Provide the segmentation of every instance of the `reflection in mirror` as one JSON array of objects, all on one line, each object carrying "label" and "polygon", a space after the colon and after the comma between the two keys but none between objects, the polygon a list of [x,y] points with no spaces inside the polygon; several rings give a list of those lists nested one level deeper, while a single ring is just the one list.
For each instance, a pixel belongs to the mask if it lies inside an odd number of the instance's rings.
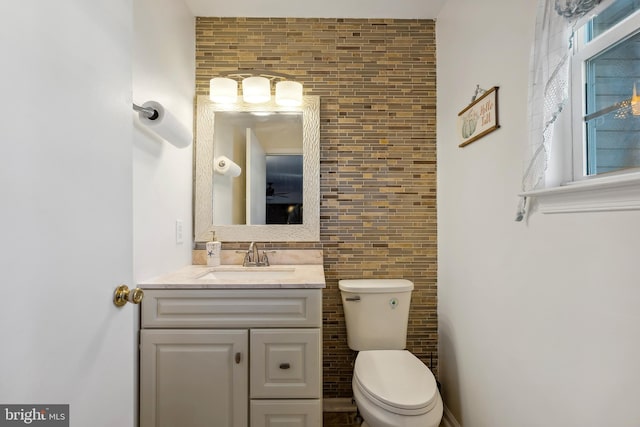
[{"label": "reflection in mirror", "polygon": [[[199,96],[197,102],[197,129],[195,161],[194,217],[196,242],[209,241],[213,230],[220,241],[319,241],[319,96],[305,96],[302,107],[282,107],[271,103],[258,105],[241,103],[230,105],[213,104],[206,96]],[[220,160],[224,160],[225,167],[219,167]]]},{"label": "reflection in mirror", "polygon": [[303,155],[266,155],[266,178],[267,182],[266,193],[266,224],[302,224],[303,206]]},{"label": "reflection in mirror", "polygon": [[213,179],[214,218],[216,225],[250,224],[255,225],[297,223],[301,225],[301,221],[289,222],[286,217],[280,219],[280,210],[289,210],[298,211],[302,203],[303,133],[301,112],[259,112],[226,111],[216,113],[216,119],[214,123],[213,159],[227,158],[239,166],[240,173],[236,174],[223,173],[216,169]]}]

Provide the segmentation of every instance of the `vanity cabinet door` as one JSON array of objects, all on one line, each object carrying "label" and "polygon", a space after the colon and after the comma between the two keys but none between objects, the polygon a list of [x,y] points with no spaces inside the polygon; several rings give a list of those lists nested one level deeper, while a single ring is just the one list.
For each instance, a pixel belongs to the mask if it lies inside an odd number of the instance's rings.
[{"label": "vanity cabinet door", "polygon": [[251,379],[250,398],[255,399],[294,398],[301,399],[321,397],[321,336],[320,329],[254,329],[250,331],[251,355]]},{"label": "vanity cabinet door", "polygon": [[141,330],[140,391],[140,427],[203,427],[207,426],[226,427],[248,427],[248,330]]}]

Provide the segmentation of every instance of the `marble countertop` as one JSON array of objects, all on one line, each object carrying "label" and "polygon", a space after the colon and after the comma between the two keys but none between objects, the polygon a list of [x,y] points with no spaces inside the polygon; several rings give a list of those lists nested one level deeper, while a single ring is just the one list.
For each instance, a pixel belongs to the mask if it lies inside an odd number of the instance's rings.
[{"label": "marble countertop", "polygon": [[309,289],[326,287],[323,264],[279,264],[266,267],[244,267],[238,265],[223,264],[217,267],[209,267],[205,265],[190,265],[173,272],[151,279],[140,282],[138,286],[143,289],[253,289],[304,288]]}]

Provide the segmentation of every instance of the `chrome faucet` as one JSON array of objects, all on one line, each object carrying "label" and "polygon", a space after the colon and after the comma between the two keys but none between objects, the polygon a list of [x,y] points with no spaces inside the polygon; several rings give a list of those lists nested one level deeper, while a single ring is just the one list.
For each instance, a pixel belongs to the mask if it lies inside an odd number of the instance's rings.
[{"label": "chrome faucet", "polygon": [[251,242],[248,249],[245,254],[243,262],[243,267],[254,266],[258,267],[261,266],[269,266],[269,262],[267,254],[265,251],[262,251],[262,255],[261,255],[257,245],[255,242]]}]

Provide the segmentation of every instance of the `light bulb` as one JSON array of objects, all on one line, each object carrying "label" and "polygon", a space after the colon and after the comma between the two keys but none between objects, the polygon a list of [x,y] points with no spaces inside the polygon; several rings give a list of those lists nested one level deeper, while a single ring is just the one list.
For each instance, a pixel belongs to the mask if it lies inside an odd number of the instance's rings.
[{"label": "light bulb", "polygon": [[636,83],[634,82],[633,88],[633,92],[632,96],[631,101],[632,114],[635,116],[640,116],[640,96],[637,95],[636,87]]}]

